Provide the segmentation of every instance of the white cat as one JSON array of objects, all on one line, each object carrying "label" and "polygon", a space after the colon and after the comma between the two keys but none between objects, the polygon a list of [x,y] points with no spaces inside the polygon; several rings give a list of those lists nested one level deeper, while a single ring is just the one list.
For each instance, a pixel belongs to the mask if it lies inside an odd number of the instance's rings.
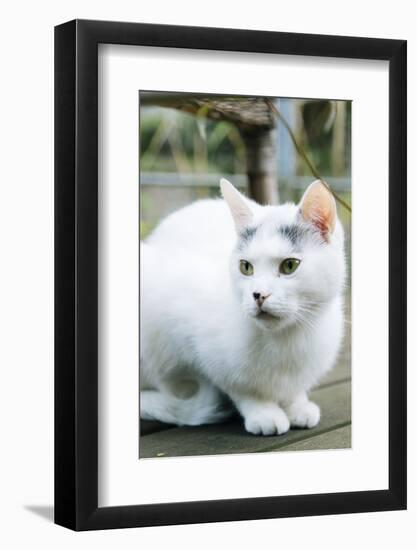
[{"label": "white cat", "polygon": [[344,239],[333,196],[321,182],[316,181],[308,187],[299,205],[261,206],[243,196],[227,180],[221,180],[223,199],[198,201],[168,216],[141,245],[141,357],[140,374],[141,388],[140,405],[141,417],[181,425],[196,425],[221,421],[230,411],[230,399],[243,417],[246,430],[254,434],[272,435],[286,433],[291,426],[309,428],[316,426],[320,418],[320,408],[308,399],[307,393],[334,364],[343,335],[343,311],[342,294],[345,275]]}]

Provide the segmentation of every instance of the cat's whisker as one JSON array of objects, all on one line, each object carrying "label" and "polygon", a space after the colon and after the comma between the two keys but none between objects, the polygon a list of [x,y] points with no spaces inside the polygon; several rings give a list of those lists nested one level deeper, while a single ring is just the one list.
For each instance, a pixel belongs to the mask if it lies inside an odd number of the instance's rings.
[{"label": "cat's whisker", "polygon": [[298,312],[295,314],[295,318],[296,320],[301,326],[306,327],[312,330],[313,331],[315,327],[311,320],[309,319],[304,315],[300,312]]}]

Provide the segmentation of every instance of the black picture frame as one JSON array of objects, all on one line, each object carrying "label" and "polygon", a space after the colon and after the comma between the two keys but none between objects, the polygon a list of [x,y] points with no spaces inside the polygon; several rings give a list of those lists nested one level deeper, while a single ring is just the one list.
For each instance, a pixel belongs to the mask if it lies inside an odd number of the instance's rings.
[{"label": "black picture frame", "polygon": [[[55,27],[55,523],[76,530],[85,530],[332,514],[406,509],[406,111],[406,40],[394,40],[211,28],[188,27],[97,21],[74,20]],[[113,507],[98,507],[98,313],[98,45],[107,43],[212,50],[380,60],[389,61],[389,488],[385,490],[238,499]]]}]

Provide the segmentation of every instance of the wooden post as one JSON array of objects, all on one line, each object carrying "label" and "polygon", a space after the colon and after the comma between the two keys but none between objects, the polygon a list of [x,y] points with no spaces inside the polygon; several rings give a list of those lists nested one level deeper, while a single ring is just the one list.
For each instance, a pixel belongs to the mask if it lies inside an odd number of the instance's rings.
[{"label": "wooden post", "polygon": [[276,161],[276,150],[277,140],[275,128],[252,128],[250,129],[242,129],[241,134],[246,146],[246,154],[247,164],[246,169],[249,181],[249,188],[250,196],[257,202],[261,204],[278,204],[278,191]]}]

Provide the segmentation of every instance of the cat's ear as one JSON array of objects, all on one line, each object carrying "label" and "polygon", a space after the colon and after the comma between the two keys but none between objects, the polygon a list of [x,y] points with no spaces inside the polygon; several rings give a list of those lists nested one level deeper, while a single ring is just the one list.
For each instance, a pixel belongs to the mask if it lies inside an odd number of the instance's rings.
[{"label": "cat's ear", "polygon": [[237,232],[239,233],[253,221],[253,214],[244,196],[226,179],[222,178],[220,182],[221,193],[231,212]]},{"label": "cat's ear", "polygon": [[324,238],[327,238],[335,229],[337,217],[337,211],[334,197],[328,189],[320,180],[315,180],[306,190],[300,202],[300,211],[303,220],[314,224],[320,231]]}]

